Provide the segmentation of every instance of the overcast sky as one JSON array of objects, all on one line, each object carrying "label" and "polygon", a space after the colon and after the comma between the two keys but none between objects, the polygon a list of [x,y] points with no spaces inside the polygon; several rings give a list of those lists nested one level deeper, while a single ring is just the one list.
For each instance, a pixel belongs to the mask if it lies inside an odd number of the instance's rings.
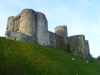
[{"label": "overcast sky", "polygon": [[5,34],[6,27],[7,23],[7,18],[10,16],[15,16],[21,12],[23,10],[21,9],[30,8],[36,11],[39,11],[45,14],[47,18],[48,22],[48,27],[49,31],[50,31],[54,32],[54,28],[59,25],[66,25],[68,30],[68,36],[84,34],[86,39],[89,40],[90,50],[90,51],[94,58],[100,55],[100,47],[99,49],[100,43],[100,0],[0,0],[0,36],[4,36]]}]

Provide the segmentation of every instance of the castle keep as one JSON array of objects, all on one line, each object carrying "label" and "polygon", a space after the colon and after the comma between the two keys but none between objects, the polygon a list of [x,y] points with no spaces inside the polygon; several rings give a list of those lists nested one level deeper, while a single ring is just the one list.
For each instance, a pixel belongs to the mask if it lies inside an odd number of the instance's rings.
[{"label": "castle keep", "polygon": [[10,16],[8,19],[6,33],[5,32],[5,37],[9,39],[18,40],[26,41],[30,42],[35,43],[46,46],[50,46],[63,49],[67,51],[69,51],[78,56],[88,61],[89,61],[89,54],[90,56],[89,48],[89,44],[87,40],[85,40],[85,36],[83,35],[77,35],[68,37],[67,32],[67,27],[65,26],[57,26],[55,29],[55,33],[54,33],[50,31],[48,31],[48,22],[45,15],[43,13],[34,11],[35,10],[29,9],[23,9],[21,13],[14,17],[15,16]]}]

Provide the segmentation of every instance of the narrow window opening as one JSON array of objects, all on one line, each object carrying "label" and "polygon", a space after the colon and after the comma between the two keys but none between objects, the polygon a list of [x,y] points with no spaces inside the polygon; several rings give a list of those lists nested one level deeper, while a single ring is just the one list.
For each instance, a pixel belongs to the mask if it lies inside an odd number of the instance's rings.
[{"label": "narrow window opening", "polygon": [[28,12],[27,13],[28,15]]}]

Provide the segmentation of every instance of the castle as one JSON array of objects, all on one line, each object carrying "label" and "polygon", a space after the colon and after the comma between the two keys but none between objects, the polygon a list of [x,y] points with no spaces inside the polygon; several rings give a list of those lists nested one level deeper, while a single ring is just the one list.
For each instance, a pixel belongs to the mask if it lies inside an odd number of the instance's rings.
[{"label": "castle", "polygon": [[69,51],[78,56],[86,60],[87,61],[89,61],[90,52],[89,49],[89,45],[88,40],[85,40],[85,36],[83,35],[76,35],[68,37],[67,32],[67,27],[65,26],[57,26],[55,29],[55,33],[54,33],[50,31],[48,31],[48,22],[45,15],[43,13],[34,11],[33,9],[23,9],[21,13],[14,17],[15,16],[10,16],[8,19],[7,26],[6,30],[5,37],[9,39],[18,40],[26,41],[30,42],[35,43],[46,46],[50,46],[63,49],[67,51]]}]

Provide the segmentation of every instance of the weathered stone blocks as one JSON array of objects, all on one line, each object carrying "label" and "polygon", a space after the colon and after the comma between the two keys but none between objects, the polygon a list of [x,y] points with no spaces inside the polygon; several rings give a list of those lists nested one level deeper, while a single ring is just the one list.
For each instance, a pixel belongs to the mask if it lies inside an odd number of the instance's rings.
[{"label": "weathered stone blocks", "polygon": [[79,56],[84,59],[85,57],[85,52],[84,54],[85,48],[85,36],[83,35],[74,35],[76,36],[72,36],[68,37],[68,45],[71,52],[76,55]]},{"label": "weathered stone blocks", "polygon": [[90,59],[89,60],[90,57],[90,53],[89,44],[88,40],[85,40],[85,58],[88,62]]},{"label": "weathered stone blocks", "polygon": [[31,36],[29,36],[23,33],[10,31],[8,31],[5,33],[5,37],[9,39],[16,40],[20,40],[30,42],[35,43],[35,39]]},{"label": "weathered stone blocks", "polygon": [[8,19],[6,31],[13,31],[14,29],[14,16],[10,16],[9,18],[8,16]]},{"label": "weathered stone blocks", "polygon": [[46,18],[44,14],[40,12],[37,12],[37,43],[42,44],[40,45],[45,45],[45,46],[49,45],[48,42],[49,44],[48,39],[49,41],[48,30],[48,23]]},{"label": "weathered stone blocks", "polygon": [[49,37],[49,46],[56,47],[56,41],[55,34],[52,32],[48,31]]},{"label": "weathered stone blocks", "polygon": [[20,23],[19,27],[19,31],[26,34],[30,36],[35,36],[36,32],[36,12],[34,10],[30,9],[25,9],[23,10],[22,10],[20,18],[20,21],[19,25]]},{"label": "weathered stone blocks", "polygon": [[67,27],[65,26],[57,26],[55,29],[55,34],[57,34],[59,36],[63,37],[65,42],[66,45],[67,43],[67,35],[68,37],[67,32]]}]

